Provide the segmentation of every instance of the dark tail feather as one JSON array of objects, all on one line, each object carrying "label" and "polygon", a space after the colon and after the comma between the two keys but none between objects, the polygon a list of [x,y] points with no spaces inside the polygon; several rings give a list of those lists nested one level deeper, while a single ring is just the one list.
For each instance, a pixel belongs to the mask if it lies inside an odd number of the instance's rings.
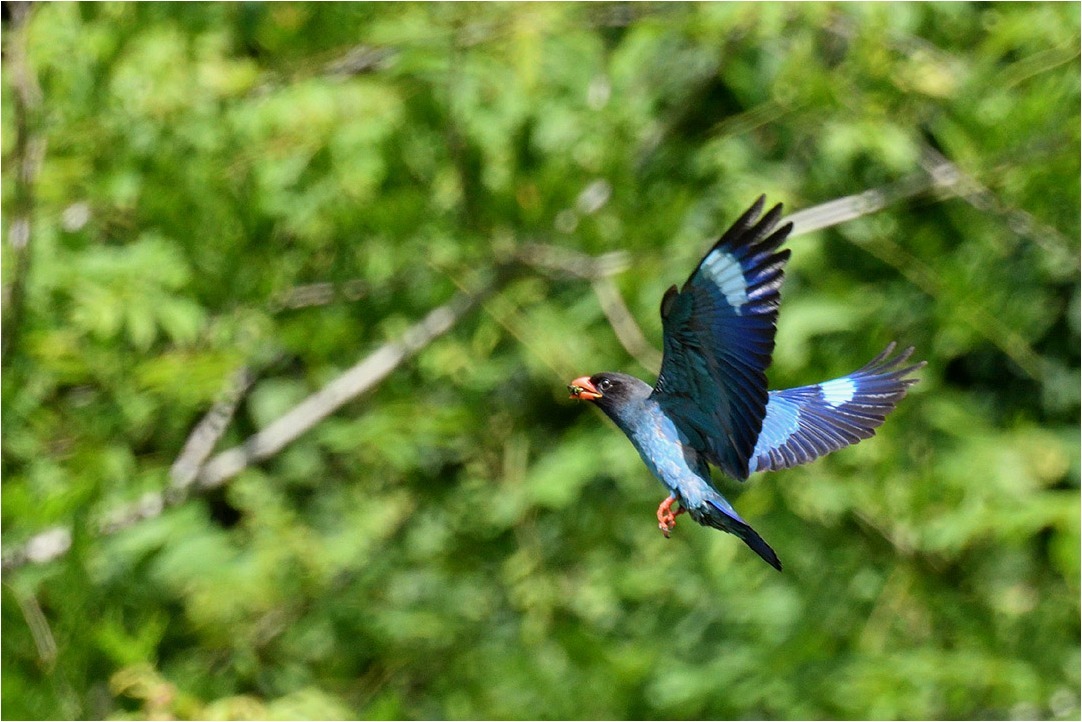
[{"label": "dark tail feather", "polygon": [[765,561],[779,571],[782,571],[782,565],[776,553],[763,539],[759,534],[746,524],[741,524],[733,532]]},{"label": "dark tail feather", "polygon": [[714,500],[708,499],[703,507],[698,510],[689,509],[694,519],[699,523],[733,534],[739,538],[765,561],[779,571],[783,570],[782,565],[776,553],[754,529],[740,518],[724,500],[719,503]]}]

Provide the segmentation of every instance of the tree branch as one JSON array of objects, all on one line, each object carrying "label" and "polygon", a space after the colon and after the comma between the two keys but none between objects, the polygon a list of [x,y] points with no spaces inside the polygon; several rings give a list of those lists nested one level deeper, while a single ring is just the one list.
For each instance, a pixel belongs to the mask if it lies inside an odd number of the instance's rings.
[{"label": "tree branch", "polygon": [[662,355],[646,338],[623,299],[616,285],[611,278],[602,276],[594,279],[592,283],[593,290],[620,343],[642,366],[656,375],[661,367]]},{"label": "tree branch", "polygon": [[503,286],[511,278],[509,273],[497,273],[473,293],[457,292],[448,303],[432,311],[423,319],[409,328],[400,339],[387,343],[319,390],[302,401],[242,444],[222,452],[210,460],[197,475],[196,484],[201,490],[217,487],[253,463],[269,458],[346,403],[375,386],[414,354],[447,332],[483,299]]},{"label": "tree branch", "polygon": [[16,174],[14,184],[14,210],[8,232],[8,239],[13,251],[13,264],[12,283],[4,291],[3,341],[0,345],[0,365],[6,365],[17,346],[24,312],[26,285],[31,259],[32,216],[35,203],[34,195],[35,185],[45,153],[45,139],[35,132],[42,101],[40,88],[36,77],[28,62],[26,51],[26,27],[31,14],[31,4],[27,2],[12,2],[10,6],[12,17],[12,29],[5,55],[10,67],[14,96]]},{"label": "tree branch", "polygon": [[270,306],[272,312],[279,312],[286,309],[294,309],[325,305],[343,299],[350,301],[356,301],[368,294],[368,286],[362,279],[351,279],[340,283],[320,282],[297,286],[278,293],[271,299]]},{"label": "tree branch", "polygon": [[[829,227],[873,213],[903,200],[934,191],[943,198],[960,197],[979,210],[1000,214],[1015,232],[1027,236],[1039,244],[1044,251],[1064,265],[1077,269],[1079,260],[1068,251],[1069,247],[1064,236],[1021,210],[1005,207],[990,190],[930,146],[925,146],[921,172],[891,185],[848,196],[793,213],[784,220],[794,223],[793,236]],[[1044,377],[1046,362],[1023,337],[982,308],[959,309],[963,317],[975,330],[998,347],[1027,375],[1037,381]],[[922,291],[934,297],[944,285],[935,269],[907,252],[901,245],[889,239],[879,239],[873,244],[859,244],[868,252],[890,265]]]},{"label": "tree branch", "polygon": [[238,371],[228,380],[222,396],[214,405],[189,436],[182,451],[170,469],[173,492],[183,496],[194,481],[233,417],[239,404],[253,384],[256,376],[246,365]]}]

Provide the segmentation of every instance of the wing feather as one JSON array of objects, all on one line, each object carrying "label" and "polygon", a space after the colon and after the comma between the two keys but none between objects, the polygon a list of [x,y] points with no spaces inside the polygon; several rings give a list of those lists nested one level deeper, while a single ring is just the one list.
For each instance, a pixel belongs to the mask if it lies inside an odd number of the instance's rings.
[{"label": "wing feather", "polygon": [[777,250],[792,228],[791,224],[776,227],[783,211],[780,204],[763,213],[765,198],[761,196],[710,249],[680,289],[671,288],[662,301],[664,336],[663,363],[653,395],[704,458],[735,478],[744,479],[749,475],[749,462],[766,414],[768,398],[765,371],[772,357],[781,283],[789,250]]},{"label": "wing feather", "polygon": [[886,349],[862,368],[844,377],[808,386],[770,392],[764,420],[749,466],[751,471],[775,470],[799,465],[872,436],[916,380],[908,376],[924,366],[925,362],[904,366],[914,350],[909,348],[890,359],[896,345],[892,342]]}]

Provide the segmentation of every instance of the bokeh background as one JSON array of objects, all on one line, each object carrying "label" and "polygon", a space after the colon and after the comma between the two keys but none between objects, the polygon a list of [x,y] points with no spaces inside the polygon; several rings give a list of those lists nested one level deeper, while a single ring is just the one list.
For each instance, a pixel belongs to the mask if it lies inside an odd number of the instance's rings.
[{"label": "bokeh background", "polygon": [[[3,717],[8,718],[1079,718],[1079,7],[1076,3],[782,4],[229,4],[5,4],[3,26]],[[849,373],[895,339],[929,362],[918,384],[876,438],[799,469],[717,483],[784,560],[779,575],[732,537],[683,521],[666,541],[653,515],[664,493],[621,434],[594,409],[565,399],[573,375],[619,369],[651,379],[660,339],[659,301],[666,286],[682,280],[709,244],[760,192],[796,211],[874,190],[882,209],[793,239],[771,384],[783,388]],[[454,324],[293,442],[207,482],[207,455],[234,447],[447,303]],[[203,443],[192,468],[174,462]]]}]

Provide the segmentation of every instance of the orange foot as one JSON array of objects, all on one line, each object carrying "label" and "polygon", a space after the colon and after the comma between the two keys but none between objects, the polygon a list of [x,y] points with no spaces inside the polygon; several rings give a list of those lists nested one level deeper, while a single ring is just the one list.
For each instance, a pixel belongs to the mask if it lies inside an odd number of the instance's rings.
[{"label": "orange foot", "polygon": [[675,526],[676,518],[687,510],[681,506],[677,511],[672,512],[672,505],[676,502],[676,498],[671,495],[659,505],[657,512],[657,518],[659,522],[659,527],[666,538],[669,538],[671,532]]}]

